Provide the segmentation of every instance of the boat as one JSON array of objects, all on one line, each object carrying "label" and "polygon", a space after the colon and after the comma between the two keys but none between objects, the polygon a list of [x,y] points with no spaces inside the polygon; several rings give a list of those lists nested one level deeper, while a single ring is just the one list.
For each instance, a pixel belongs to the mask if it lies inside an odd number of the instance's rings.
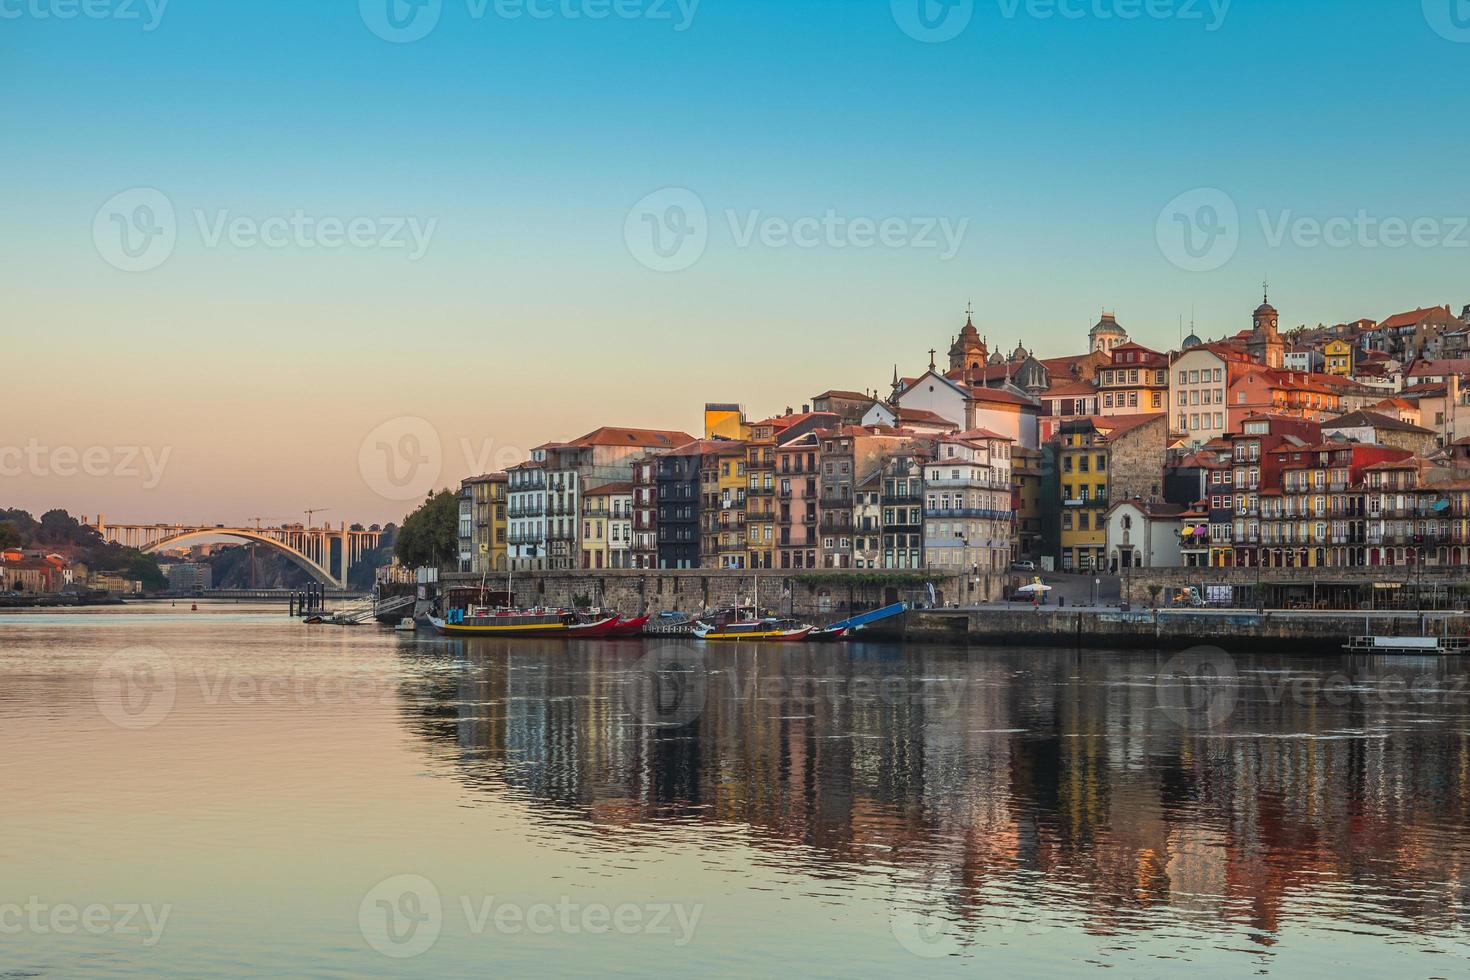
[{"label": "boat", "polygon": [[405,617],[393,626],[396,631],[412,632],[416,631],[417,627],[416,623],[412,617]]},{"label": "boat", "polygon": [[569,633],[573,627],[583,625],[574,613],[557,609],[491,609],[486,607],[450,608],[443,617],[428,616],[431,625],[442,635],[504,636],[560,635]]},{"label": "boat", "polygon": [[690,636],[694,634],[698,621],[693,617],[677,612],[661,612],[655,617],[649,617],[645,623],[643,634],[651,636]]},{"label": "boat", "polygon": [[739,641],[792,642],[805,640],[815,627],[790,620],[776,619],[761,620],[717,625],[701,622],[696,625],[693,635],[707,641]]},{"label": "boat", "polygon": [[635,637],[642,636],[651,617],[647,615],[639,617],[621,620],[615,624],[607,635],[617,638]]},{"label": "boat", "polygon": [[571,626],[567,631],[570,636],[577,638],[599,638],[614,635],[613,631],[619,623],[619,615],[613,614],[608,616],[596,617],[579,617],[579,622]]},{"label": "boat", "polygon": [[1415,655],[1461,655],[1470,654],[1470,637],[1456,636],[1404,636],[1361,635],[1350,637],[1343,647],[1345,652],[1356,653]]},{"label": "boat", "polygon": [[905,614],[910,609],[907,602],[900,602],[858,615],[830,624],[825,628],[814,630],[809,639],[816,642],[831,642],[856,639],[858,633],[872,624]]}]

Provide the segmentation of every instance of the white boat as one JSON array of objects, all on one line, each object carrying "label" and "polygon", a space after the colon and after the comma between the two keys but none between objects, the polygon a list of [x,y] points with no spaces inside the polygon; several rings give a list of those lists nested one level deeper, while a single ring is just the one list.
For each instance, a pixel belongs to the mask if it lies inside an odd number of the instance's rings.
[{"label": "white boat", "polygon": [[411,632],[416,631],[417,627],[413,618],[409,617],[405,617],[393,627],[397,631]]},{"label": "white boat", "polygon": [[1350,638],[1343,648],[1345,652],[1356,653],[1420,655],[1461,655],[1470,653],[1470,637],[1452,636],[1401,636],[1361,635]]}]

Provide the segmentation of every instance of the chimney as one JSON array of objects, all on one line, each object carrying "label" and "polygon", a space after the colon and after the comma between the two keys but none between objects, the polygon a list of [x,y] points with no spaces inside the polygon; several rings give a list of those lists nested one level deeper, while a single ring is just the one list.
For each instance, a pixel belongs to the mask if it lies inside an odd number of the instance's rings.
[{"label": "chimney", "polygon": [[811,409],[809,404],[802,404],[802,414],[806,414],[810,413]]}]

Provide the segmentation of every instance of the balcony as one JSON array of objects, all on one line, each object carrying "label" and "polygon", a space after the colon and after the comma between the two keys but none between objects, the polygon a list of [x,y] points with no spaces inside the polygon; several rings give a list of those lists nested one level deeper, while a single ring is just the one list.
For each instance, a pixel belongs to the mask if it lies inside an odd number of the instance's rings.
[{"label": "balcony", "polygon": [[1010,511],[964,508],[952,509],[940,508],[925,508],[925,518],[944,519],[975,519],[1004,521],[1008,522],[1014,520],[1014,513]]},{"label": "balcony", "polygon": [[961,478],[957,479],[949,478],[925,480],[926,487],[939,488],[979,489],[1009,492],[1013,489],[1013,484],[992,480],[973,479]]},{"label": "balcony", "polygon": [[765,497],[774,495],[775,491],[775,487],[753,487],[747,488],[747,496],[756,496]]},{"label": "balcony", "polygon": [[1064,500],[1062,504],[1066,507],[1100,507],[1105,508],[1107,505],[1107,499],[1105,495],[1092,498],[1073,498]]}]

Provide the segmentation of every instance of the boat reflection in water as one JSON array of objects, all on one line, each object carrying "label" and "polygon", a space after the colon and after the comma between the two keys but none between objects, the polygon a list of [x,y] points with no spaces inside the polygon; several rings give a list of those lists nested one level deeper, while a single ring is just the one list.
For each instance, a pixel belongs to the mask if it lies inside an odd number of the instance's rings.
[{"label": "boat reflection in water", "polygon": [[[517,800],[545,820],[545,834],[598,833],[601,847],[645,847],[662,833],[715,854],[733,838],[756,847],[775,877],[822,883],[822,893],[879,886],[919,915],[941,915],[979,948],[1004,929],[1013,944],[1035,929],[1114,936],[1160,956],[1217,945],[1265,956],[1292,930],[1330,930],[1340,951],[1353,935],[1372,945],[1395,936],[1464,958],[1470,876],[1470,705],[1454,664],[1239,659],[1230,705],[1203,724],[1162,685],[1168,655],[943,649],[869,644],[768,646],[673,639],[644,644],[445,640],[415,654],[462,663],[457,674],[425,670],[425,690],[403,703],[404,723],[457,759],[465,783]],[[1339,698],[1324,683],[1343,670],[1353,679]],[[1418,678],[1423,697],[1392,697],[1406,679]]]}]

